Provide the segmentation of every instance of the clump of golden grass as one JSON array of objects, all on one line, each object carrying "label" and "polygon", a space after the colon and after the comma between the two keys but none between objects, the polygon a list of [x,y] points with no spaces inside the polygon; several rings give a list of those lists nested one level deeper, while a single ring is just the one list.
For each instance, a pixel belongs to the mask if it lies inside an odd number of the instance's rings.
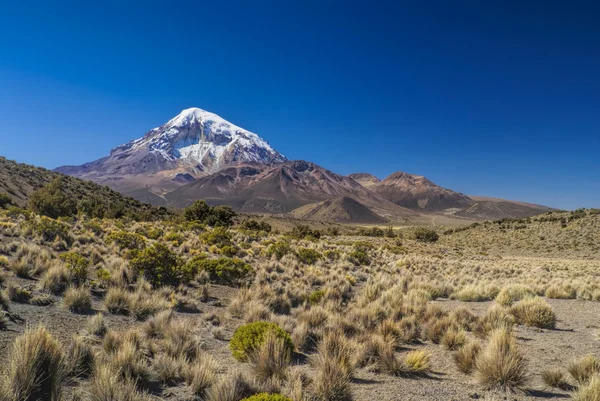
[{"label": "clump of golden grass", "polygon": [[496,298],[496,302],[500,305],[505,306],[511,306],[515,302],[528,298],[531,298],[535,296],[534,292],[530,289],[524,285],[517,284],[505,287],[499,292]]},{"label": "clump of golden grass", "polygon": [[577,293],[576,289],[572,286],[568,284],[562,285],[555,284],[550,286],[546,289],[544,294],[546,298],[563,299],[574,299],[577,297]]},{"label": "clump of golden grass", "polygon": [[103,364],[98,364],[95,369],[88,392],[90,401],[105,401],[109,400],[130,401],[151,401],[152,398],[148,395],[139,391],[134,382],[127,380],[123,380],[119,372],[115,370],[112,366]]},{"label": "clump of golden grass", "polygon": [[289,350],[286,346],[283,339],[279,338],[272,332],[267,332],[265,336],[262,344],[259,349],[250,356],[251,365],[256,377],[261,381],[265,381],[272,378],[281,379],[285,379],[286,371],[290,363],[290,355]]},{"label": "clump of golden grass", "polygon": [[312,390],[316,398],[323,401],[344,401],[351,400],[351,393],[349,382],[354,370],[354,365],[353,350],[351,346],[344,336],[338,332],[328,332],[317,346],[317,353],[313,358],[313,362],[316,368],[316,375],[313,383]]},{"label": "clump of golden grass", "polygon": [[571,398],[575,401],[596,401],[600,399],[600,375],[596,374],[590,377],[588,381],[580,386],[575,392]]},{"label": "clump of golden grass", "polygon": [[570,386],[566,380],[563,370],[559,369],[547,369],[542,372],[541,376],[544,384],[552,388],[556,388],[564,390],[569,390]]},{"label": "clump of golden grass", "polygon": [[424,350],[414,350],[407,354],[404,360],[404,364],[408,373],[413,374],[424,374],[430,371],[431,365],[430,361],[431,359],[431,355],[428,351]]},{"label": "clump of golden grass", "polygon": [[473,342],[469,342],[462,346],[453,356],[453,358],[458,369],[463,373],[468,374],[472,372],[475,367],[476,362],[479,354],[481,350],[479,343]]},{"label": "clump of golden grass", "polygon": [[68,371],[71,376],[80,377],[87,377],[92,372],[95,356],[91,345],[87,344],[84,338],[80,336],[75,336],[68,351],[66,360],[68,364]]},{"label": "clump of golden grass", "polygon": [[106,294],[103,301],[104,305],[109,312],[116,314],[128,314],[130,311],[130,302],[131,294],[124,289],[123,288],[111,287]]},{"label": "clump of golden grass", "polygon": [[589,380],[594,375],[600,374],[600,359],[592,355],[588,355],[572,361],[568,364],[567,371],[577,383],[582,384]]},{"label": "clump of golden grass", "polygon": [[514,324],[514,316],[510,314],[508,310],[497,305],[494,305],[487,310],[485,315],[476,322],[474,329],[475,333],[481,337],[486,337],[491,332],[497,329],[506,329],[510,330]]},{"label": "clump of golden grass", "polygon": [[487,389],[499,388],[505,391],[513,391],[520,388],[525,384],[527,379],[526,362],[518,348],[514,337],[508,329],[499,329],[491,333],[486,349],[477,357],[476,368],[479,382]]},{"label": "clump of golden grass", "polygon": [[465,332],[461,329],[452,328],[445,332],[441,339],[441,343],[446,349],[451,350],[456,350],[463,346],[467,340]]},{"label": "clump of golden grass", "polygon": [[196,396],[203,397],[205,396],[208,389],[215,383],[216,379],[215,373],[216,369],[214,360],[209,355],[204,355],[188,365],[184,372],[184,377],[186,382]]},{"label": "clump of golden grass", "polygon": [[106,333],[108,329],[106,322],[102,313],[97,313],[97,314],[88,318],[86,323],[86,327],[85,329],[88,334],[102,338]]},{"label": "clump of golden grass", "polygon": [[83,312],[91,309],[92,304],[90,290],[87,288],[82,286],[80,287],[69,287],[66,291],[64,295],[63,302],[65,306],[71,311],[76,312]]},{"label": "clump of golden grass", "polygon": [[255,393],[254,389],[241,372],[237,371],[233,371],[224,376],[208,389],[207,394],[207,401],[238,401]]},{"label": "clump of golden grass", "polygon": [[2,399],[18,401],[22,400],[26,401],[43,400],[57,401],[61,399],[62,385],[65,375],[63,356],[60,345],[42,326],[35,329],[29,329],[15,340],[6,372],[2,380]]},{"label": "clump of golden grass", "polygon": [[551,307],[544,299],[538,297],[534,298],[528,298],[517,303],[510,308],[510,312],[514,315],[518,323],[524,324],[530,326],[541,328],[551,329],[555,328],[556,322],[556,316]]}]

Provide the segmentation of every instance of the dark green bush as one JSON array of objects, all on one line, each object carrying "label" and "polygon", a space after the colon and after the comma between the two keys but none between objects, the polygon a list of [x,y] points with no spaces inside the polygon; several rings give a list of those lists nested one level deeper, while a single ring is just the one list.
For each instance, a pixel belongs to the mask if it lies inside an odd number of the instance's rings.
[{"label": "dark green bush", "polygon": [[296,254],[298,258],[302,263],[309,264],[313,264],[322,257],[321,253],[313,249],[307,248],[299,248],[296,252]]},{"label": "dark green bush", "polygon": [[230,206],[219,206],[213,207],[203,200],[197,200],[190,206],[184,209],[183,215],[186,220],[191,221],[197,221],[212,226],[219,226],[228,227],[233,224],[233,219],[236,215],[235,211]]},{"label": "dark green bush", "polygon": [[57,237],[65,241],[70,240],[69,231],[69,227],[65,224],[51,218],[42,215],[39,219],[33,220],[29,223],[34,233],[40,236],[45,241],[54,241]]},{"label": "dark green bush", "polygon": [[200,237],[202,242],[208,245],[214,245],[220,248],[233,245],[232,240],[232,234],[225,228],[221,227],[217,227],[210,231],[203,233]]},{"label": "dark green bush", "polygon": [[4,208],[6,206],[11,204],[12,202],[12,198],[6,193],[0,193],[0,208]]},{"label": "dark green bush", "polygon": [[114,232],[108,235],[107,240],[109,242],[115,243],[120,249],[124,249],[137,250],[143,249],[146,245],[146,239],[142,236],[138,234],[124,231],[117,231],[119,232]]},{"label": "dark green bush", "polygon": [[33,192],[30,197],[28,203],[28,208],[35,213],[56,219],[57,218],[63,216],[74,216],[77,212],[77,206],[75,201],[63,191],[63,178],[57,178],[38,190]]},{"label": "dark green bush", "polygon": [[292,230],[289,235],[296,239],[300,239],[319,240],[321,236],[321,232],[317,230],[313,230],[307,225],[296,225]]},{"label": "dark green bush", "polygon": [[414,238],[418,241],[423,242],[427,242],[431,243],[436,242],[439,238],[439,237],[436,231],[432,229],[424,227],[418,227],[414,232]]},{"label": "dark green bush", "polygon": [[276,324],[271,322],[259,321],[238,327],[234,333],[230,341],[230,349],[234,357],[241,361],[247,361],[251,354],[259,349],[263,343],[267,333],[270,332],[274,333],[277,338],[283,340],[286,352],[288,352],[290,357],[294,347],[290,335]]},{"label": "dark green bush", "polygon": [[337,250],[327,250],[323,252],[323,256],[329,260],[334,261],[338,260],[340,256],[340,252]]},{"label": "dark green bush", "polygon": [[290,243],[287,241],[281,240],[271,244],[267,249],[266,254],[269,258],[270,256],[275,255],[277,259],[281,259],[285,255],[292,251]]},{"label": "dark green bush", "polygon": [[211,282],[223,284],[231,284],[236,285],[240,283],[251,275],[252,271],[251,267],[240,259],[225,258],[211,259],[207,258],[204,254],[199,256],[195,256],[186,263],[186,271],[195,272],[204,271],[208,273]]},{"label": "dark green bush", "polygon": [[91,262],[86,258],[74,252],[68,252],[60,255],[59,257],[70,271],[73,278],[74,283],[81,285],[85,282],[88,276],[88,268]]},{"label": "dark green bush", "polygon": [[245,398],[241,401],[292,401],[291,399],[279,394],[260,393],[247,398]]},{"label": "dark green bush", "polygon": [[130,265],[135,273],[143,275],[154,287],[159,287],[165,285],[170,285],[175,286],[184,282],[188,282],[194,278],[194,271],[190,270],[188,264],[184,265],[179,257],[163,244],[158,243],[141,251],[131,260]]},{"label": "dark green bush", "polygon": [[254,231],[258,231],[271,232],[272,228],[273,227],[269,224],[265,222],[252,219],[248,219],[246,220],[245,220],[241,223],[240,228],[244,230]]}]

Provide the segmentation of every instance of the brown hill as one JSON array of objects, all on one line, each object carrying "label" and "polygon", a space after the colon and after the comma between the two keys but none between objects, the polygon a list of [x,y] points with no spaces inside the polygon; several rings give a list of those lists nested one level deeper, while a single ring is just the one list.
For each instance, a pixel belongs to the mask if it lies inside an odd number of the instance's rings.
[{"label": "brown hill", "polygon": [[347,176],[357,181],[360,184],[367,188],[371,188],[371,187],[376,185],[381,182],[381,180],[373,175],[368,173],[354,173]]},{"label": "brown hill", "polygon": [[538,215],[544,213],[555,210],[551,208],[544,206],[522,202],[475,196],[471,196],[475,203],[467,208],[453,213],[457,216],[480,220],[491,220],[505,218],[521,218]]},{"label": "brown hill", "polygon": [[423,176],[414,175],[402,172],[396,172],[380,182],[370,186],[370,189],[384,198],[398,205],[411,209],[437,212],[449,209],[463,209],[476,203],[466,195],[438,186]]},{"label": "brown hill", "polygon": [[341,223],[368,224],[383,224],[389,222],[389,220],[380,216],[361,203],[350,197],[340,197],[342,198],[329,199],[325,201],[314,204],[305,205],[292,211],[290,215],[295,218],[303,220],[330,221]]},{"label": "brown hill", "polygon": [[60,176],[63,181],[63,189],[74,201],[88,200],[92,198],[99,200],[104,204],[119,208],[137,216],[149,216],[158,217],[170,214],[165,208],[155,208],[138,200],[125,196],[105,186],[99,185],[93,182],[61,174],[39,167],[19,163],[0,157],[0,193],[8,194],[13,204],[17,206],[25,207],[31,194]]},{"label": "brown hill", "polygon": [[204,199],[214,204],[227,204],[241,211],[253,212],[286,213],[304,205],[342,197],[349,197],[369,207],[378,214],[394,220],[402,220],[412,216],[417,216],[415,212],[393,204],[367,189],[352,179],[336,174],[313,163],[302,161],[290,161],[277,166],[249,165],[231,167],[205,177],[200,178],[166,195],[170,204],[177,206],[184,206],[197,199]]}]

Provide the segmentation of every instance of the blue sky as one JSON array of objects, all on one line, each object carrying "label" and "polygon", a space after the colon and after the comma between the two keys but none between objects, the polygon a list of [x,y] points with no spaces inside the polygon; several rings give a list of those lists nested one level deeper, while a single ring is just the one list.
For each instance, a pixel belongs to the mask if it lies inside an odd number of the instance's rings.
[{"label": "blue sky", "polygon": [[505,197],[563,208],[600,207],[600,6],[592,2],[466,1],[385,2],[317,1],[284,2],[280,1],[107,2],[10,2],[0,1],[0,156],[50,168],[65,164],[77,164],[103,157],[113,148],[167,121],[182,109],[194,106],[209,110],[263,137],[288,158],[310,160],[339,173],[370,172],[382,178],[397,170],[425,175],[440,185],[469,194]]}]

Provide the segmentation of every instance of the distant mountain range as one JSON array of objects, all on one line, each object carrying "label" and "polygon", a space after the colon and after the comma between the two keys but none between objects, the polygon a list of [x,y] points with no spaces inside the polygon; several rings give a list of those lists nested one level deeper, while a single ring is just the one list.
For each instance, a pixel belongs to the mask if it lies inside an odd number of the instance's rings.
[{"label": "distant mountain range", "polygon": [[368,173],[360,173],[342,176],[307,161],[290,161],[257,135],[235,125],[212,113],[196,108],[185,109],[162,126],[152,129],[140,138],[114,148],[107,157],[79,166],[65,166],[58,168],[57,172],[82,178],[106,185],[124,194],[155,205],[185,206],[198,199],[204,199],[213,204],[227,204],[241,211],[278,214],[286,213],[303,218],[372,224],[409,220],[420,214],[438,214],[469,219],[491,219],[506,217],[525,217],[553,210],[547,207],[519,202],[469,196],[441,187],[422,176],[398,172],[382,180]]}]

